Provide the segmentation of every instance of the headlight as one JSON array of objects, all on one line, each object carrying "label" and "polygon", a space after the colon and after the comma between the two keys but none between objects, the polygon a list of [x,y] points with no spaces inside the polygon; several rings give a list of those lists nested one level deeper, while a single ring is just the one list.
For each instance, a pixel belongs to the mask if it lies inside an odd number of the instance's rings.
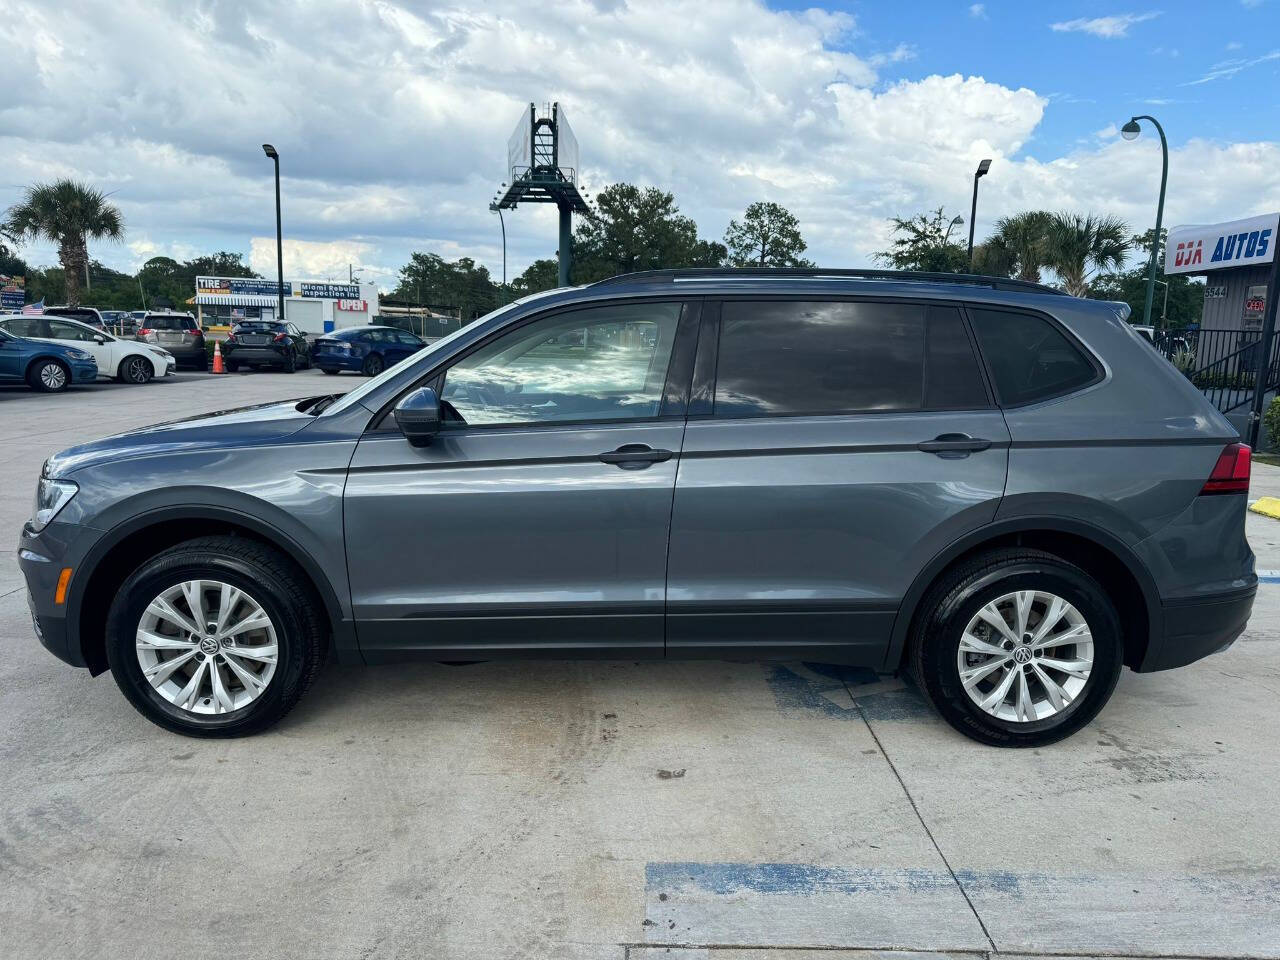
[{"label": "headlight", "polygon": [[72,348],[67,350],[67,355],[71,358],[77,360],[86,360],[94,358],[91,353],[81,350]]},{"label": "headlight", "polygon": [[78,485],[72,481],[50,479],[42,477],[38,483],[31,525],[37,533],[46,527],[78,491]]}]

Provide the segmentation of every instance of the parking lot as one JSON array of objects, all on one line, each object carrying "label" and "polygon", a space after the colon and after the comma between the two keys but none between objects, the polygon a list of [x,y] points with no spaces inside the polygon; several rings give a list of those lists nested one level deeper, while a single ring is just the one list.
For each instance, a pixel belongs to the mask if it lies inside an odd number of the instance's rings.
[{"label": "parking lot", "polygon": [[[820,664],[575,662],[343,667],[331,664],[299,707],[268,734],[240,741],[196,741],[167,734],[133,712],[107,675],[94,679],[57,661],[35,641],[13,549],[0,553],[0,955],[8,957],[391,957],[823,960],[896,954],[1280,958],[1280,647],[1280,583],[1262,585],[1249,629],[1232,650],[1176,672],[1123,676],[1111,705],[1076,738],[1038,751],[1003,751],[976,745],[945,726],[902,681]],[[0,388],[0,530],[16,541],[44,457],[76,442],[187,414],[351,388],[361,380],[309,372],[223,376],[184,374],[140,387],[104,383],[53,396]],[[1280,522],[1250,515],[1249,532],[1261,568],[1280,568]],[[1254,465],[1254,495],[1280,492],[1280,469]]]}]

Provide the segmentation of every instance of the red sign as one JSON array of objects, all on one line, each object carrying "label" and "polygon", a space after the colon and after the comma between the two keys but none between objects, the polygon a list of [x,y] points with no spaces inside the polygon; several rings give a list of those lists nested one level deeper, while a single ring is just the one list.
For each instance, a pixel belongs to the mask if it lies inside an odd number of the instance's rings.
[{"label": "red sign", "polygon": [[362,299],[357,300],[349,299],[340,299],[336,301],[336,308],[339,310],[353,312],[367,312],[367,301]]}]

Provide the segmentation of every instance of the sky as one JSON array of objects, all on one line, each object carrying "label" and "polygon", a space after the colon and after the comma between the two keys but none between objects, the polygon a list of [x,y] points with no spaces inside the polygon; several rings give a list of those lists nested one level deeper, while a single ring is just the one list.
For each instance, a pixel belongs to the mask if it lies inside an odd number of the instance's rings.
[{"label": "sky", "polygon": [[[712,240],[754,200],[774,200],[798,215],[811,260],[828,267],[864,267],[889,242],[889,218],[937,208],[967,217],[974,169],[983,157],[994,161],[981,186],[976,231],[980,241],[999,217],[1034,208],[1118,214],[1138,232],[1153,226],[1160,168],[1159,140],[1150,124],[1133,143],[1117,131],[1134,114],[1153,113],[1166,128],[1171,153],[1165,225],[1226,220],[1280,209],[1280,0],[1199,0],[1195,3],[1061,2],[841,2],[822,6],[742,0],[630,0],[415,2],[388,0],[114,0],[0,0],[0,20],[9,39],[0,69],[0,208],[7,208],[32,183],[70,175],[106,190],[125,216],[125,241],[91,245],[92,257],[130,272],[155,255],[185,259],[217,250],[239,251],[260,274],[275,274],[273,172],[259,145],[271,141],[281,153],[285,273],[292,278],[346,279],[349,268],[388,291],[412,250],[473,257],[502,279],[502,233],[488,203],[507,175],[505,142],[530,102],[560,101],[580,143],[582,185],[590,194],[618,180],[662,187]],[[556,249],[555,208],[529,205],[506,214],[508,277]],[[35,266],[56,265],[54,247],[32,242],[18,251]]]}]

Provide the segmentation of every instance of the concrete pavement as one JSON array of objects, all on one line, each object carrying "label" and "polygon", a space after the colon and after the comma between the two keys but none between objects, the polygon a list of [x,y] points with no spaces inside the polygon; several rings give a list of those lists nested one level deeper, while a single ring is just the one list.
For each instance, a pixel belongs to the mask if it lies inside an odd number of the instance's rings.
[{"label": "concrete pavement", "polygon": [[[327,668],[317,686],[278,729],[246,741],[202,742],[166,734],[133,712],[107,675],[94,679],[49,657],[33,638],[15,557],[0,552],[0,958],[326,957],[595,958],[646,960],[910,960],[922,956],[1190,956],[1280,958],[1280,749],[1280,585],[1263,587],[1248,632],[1232,650],[1179,672],[1125,677],[1100,719],[1071,740],[1039,751],[998,751],[955,735],[900,681],[815,664],[582,662]],[[358,381],[310,373],[181,377],[143,387],[103,385],[56,397],[0,389],[0,529],[17,536],[43,458],[76,441],[204,410],[350,388]],[[1261,567],[1280,568],[1280,522],[1250,515],[1249,530]],[[1280,489],[1280,470],[1255,465],[1255,492]]]}]

